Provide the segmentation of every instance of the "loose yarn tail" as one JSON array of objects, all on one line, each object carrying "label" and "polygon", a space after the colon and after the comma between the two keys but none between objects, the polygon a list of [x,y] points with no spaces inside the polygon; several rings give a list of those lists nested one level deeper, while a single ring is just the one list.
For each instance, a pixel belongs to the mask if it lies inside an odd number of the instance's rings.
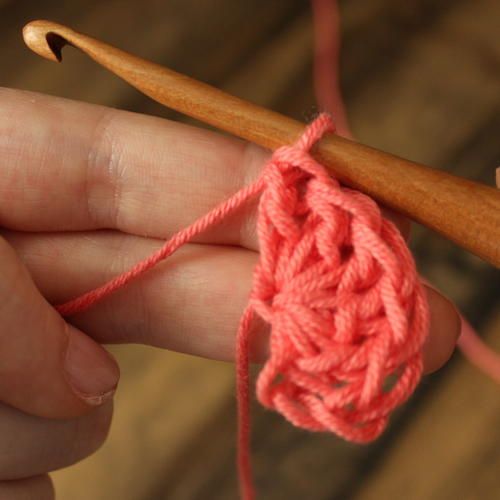
[{"label": "loose yarn tail", "polygon": [[252,306],[247,306],[241,318],[237,336],[236,363],[236,373],[238,418],[237,461],[240,490],[240,495],[243,500],[251,500],[255,497],[250,456],[250,451],[251,447],[250,440],[251,429],[250,418],[250,384],[249,361],[249,337],[253,314]]},{"label": "loose yarn tail", "polygon": [[482,340],[463,316],[461,316],[461,333],[458,344],[464,355],[470,363],[474,365],[487,376],[500,385],[500,357],[498,353],[492,349]]}]

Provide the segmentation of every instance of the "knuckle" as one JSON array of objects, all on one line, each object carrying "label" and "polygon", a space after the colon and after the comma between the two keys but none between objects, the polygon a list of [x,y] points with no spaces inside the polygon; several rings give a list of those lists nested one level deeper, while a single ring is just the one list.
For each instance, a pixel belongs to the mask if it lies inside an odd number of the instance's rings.
[{"label": "knuckle", "polygon": [[114,130],[114,122],[118,115],[114,110],[105,110],[101,116],[95,128],[94,137],[88,152],[86,168],[86,180],[85,193],[88,218],[97,226],[105,226],[118,227],[120,216],[121,197],[122,157],[123,146],[119,140],[119,135]]}]

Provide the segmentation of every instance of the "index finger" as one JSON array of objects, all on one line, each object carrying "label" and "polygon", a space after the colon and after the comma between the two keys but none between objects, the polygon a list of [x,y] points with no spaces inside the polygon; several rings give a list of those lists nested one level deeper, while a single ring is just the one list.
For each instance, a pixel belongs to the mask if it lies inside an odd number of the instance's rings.
[{"label": "index finger", "polygon": [[[10,229],[29,231],[116,229],[127,233],[165,239],[192,222],[257,177],[270,153],[261,148],[217,133],[158,118],[23,91],[0,89],[0,162],[4,174],[0,179],[0,224]],[[251,203],[232,217],[199,237],[198,241],[236,245],[257,250],[254,219],[256,205]],[[391,217],[405,233],[405,228],[401,219]]]},{"label": "index finger", "polygon": [[[28,231],[84,230],[110,228],[133,234],[165,238],[187,225],[256,177],[268,153],[258,147],[208,131],[153,117],[16,90],[0,89],[0,162],[3,174],[0,178],[0,224],[7,228]],[[203,238],[213,242],[256,247],[256,240],[251,225],[243,222],[246,218],[241,213]]]}]

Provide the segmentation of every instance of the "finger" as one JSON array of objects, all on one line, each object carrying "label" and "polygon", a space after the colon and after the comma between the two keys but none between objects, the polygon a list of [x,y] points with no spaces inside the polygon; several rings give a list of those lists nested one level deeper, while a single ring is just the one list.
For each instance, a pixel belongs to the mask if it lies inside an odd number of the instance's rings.
[{"label": "finger", "polygon": [[[134,234],[165,238],[192,222],[255,178],[269,156],[263,149],[216,133],[152,117],[35,94],[0,88],[0,163],[3,174],[0,178],[0,216],[2,225],[12,229],[35,231],[76,230],[111,228]],[[247,206],[222,224],[202,235],[198,241],[238,245],[257,249],[254,220],[256,203]]]},{"label": "finger", "polygon": [[51,478],[47,475],[43,475],[20,480],[6,481],[0,481],[0,500],[55,500],[55,492]]},{"label": "finger", "polygon": [[[247,301],[253,268],[257,260],[257,253],[238,248],[204,245],[188,245],[156,269],[86,312],[75,317],[75,323],[101,342],[139,342],[212,358],[228,360],[233,359],[235,338],[239,319]],[[84,238],[77,234],[30,235],[14,233],[7,236],[23,257],[43,293],[52,301],[62,302],[99,285],[130,267],[160,246],[161,242],[114,232],[88,233]],[[435,370],[444,363],[452,352],[458,336],[458,323],[453,306],[436,292],[428,291],[432,319],[429,339],[424,348],[425,368],[427,372]],[[267,355],[267,327],[259,323],[251,336],[254,361],[263,361]],[[52,280],[53,275],[65,276],[66,280]],[[60,252],[65,255],[65,259],[56,259],[55,255]]]},{"label": "finger", "polygon": [[430,333],[424,348],[424,362],[425,368],[428,373],[435,371],[443,366],[450,358],[454,350],[460,334],[461,325],[459,316],[453,304],[436,290],[430,287],[425,286],[430,307],[430,316],[431,322]]},{"label": "finger", "polygon": [[[253,268],[257,260],[257,253],[237,247],[192,244],[185,246],[150,272],[84,313],[71,317],[71,321],[101,343],[137,342],[212,358],[229,360],[233,358],[234,340],[240,315],[248,296]],[[61,233],[29,235],[25,233],[4,234],[22,257],[42,294],[52,303],[59,303],[94,287],[129,268],[136,262],[144,258],[162,245],[162,241],[136,237],[117,232],[100,231],[83,235],[76,233]],[[65,276],[64,280],[54,280],[52,276]],[[54,258],[54,253],[64,255],[64,259]]]},{"label": "finger", "polygon": [[[115,228],[127,232],[164,238],[188,224],[237,190],[248,180],[255,176],[267,154],[260,149],[215,133],[156,118],[16,90],[0,89],[0,159],[3,174],[0,180],[0,214],[3,226],[25,230],[78,230],[94,228]],[[239,223],[233,222],[217,233],[216,239],[233,244],[239,243],[241,234]],[[253,240],[253,236],[242,236]]]},{"label": "finger", "polygon": [[100,404],[113,393],[118,377],[118,369],[116,363],[104,349],[91,339],[65,322],[46,301],[35,287],[27,271],[12,248],[4,239],[0,237],[0,271],[2,278],[0,282],[0,400],[26,412],[44,416],[66,416],[82,413],[94,405]]},{"label": "finger", "polygon": [[96,451],[102,444],[106,438],[109,430],[112,414],[112,401],[107,403],[83,416],[71,419],[47,419],[30,415],[0,403],[0,464],[0,481],[5,480],[28,478],[32,476],[47,473],[74,464]]}]

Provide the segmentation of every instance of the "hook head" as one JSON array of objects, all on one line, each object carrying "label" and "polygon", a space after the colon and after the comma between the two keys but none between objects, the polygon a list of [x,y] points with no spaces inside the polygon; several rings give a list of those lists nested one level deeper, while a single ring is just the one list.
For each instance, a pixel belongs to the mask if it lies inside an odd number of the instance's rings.
[{"label": "hook head", "polygon": [[42,20],[38,20],[28,23],[23,29],[23,38],[27,46],[36,53],[41,56],[52,61],[59,62],[62,60],[61,50],[68,42],[65,37],[65,33],[68,28],[53,22]]}]

